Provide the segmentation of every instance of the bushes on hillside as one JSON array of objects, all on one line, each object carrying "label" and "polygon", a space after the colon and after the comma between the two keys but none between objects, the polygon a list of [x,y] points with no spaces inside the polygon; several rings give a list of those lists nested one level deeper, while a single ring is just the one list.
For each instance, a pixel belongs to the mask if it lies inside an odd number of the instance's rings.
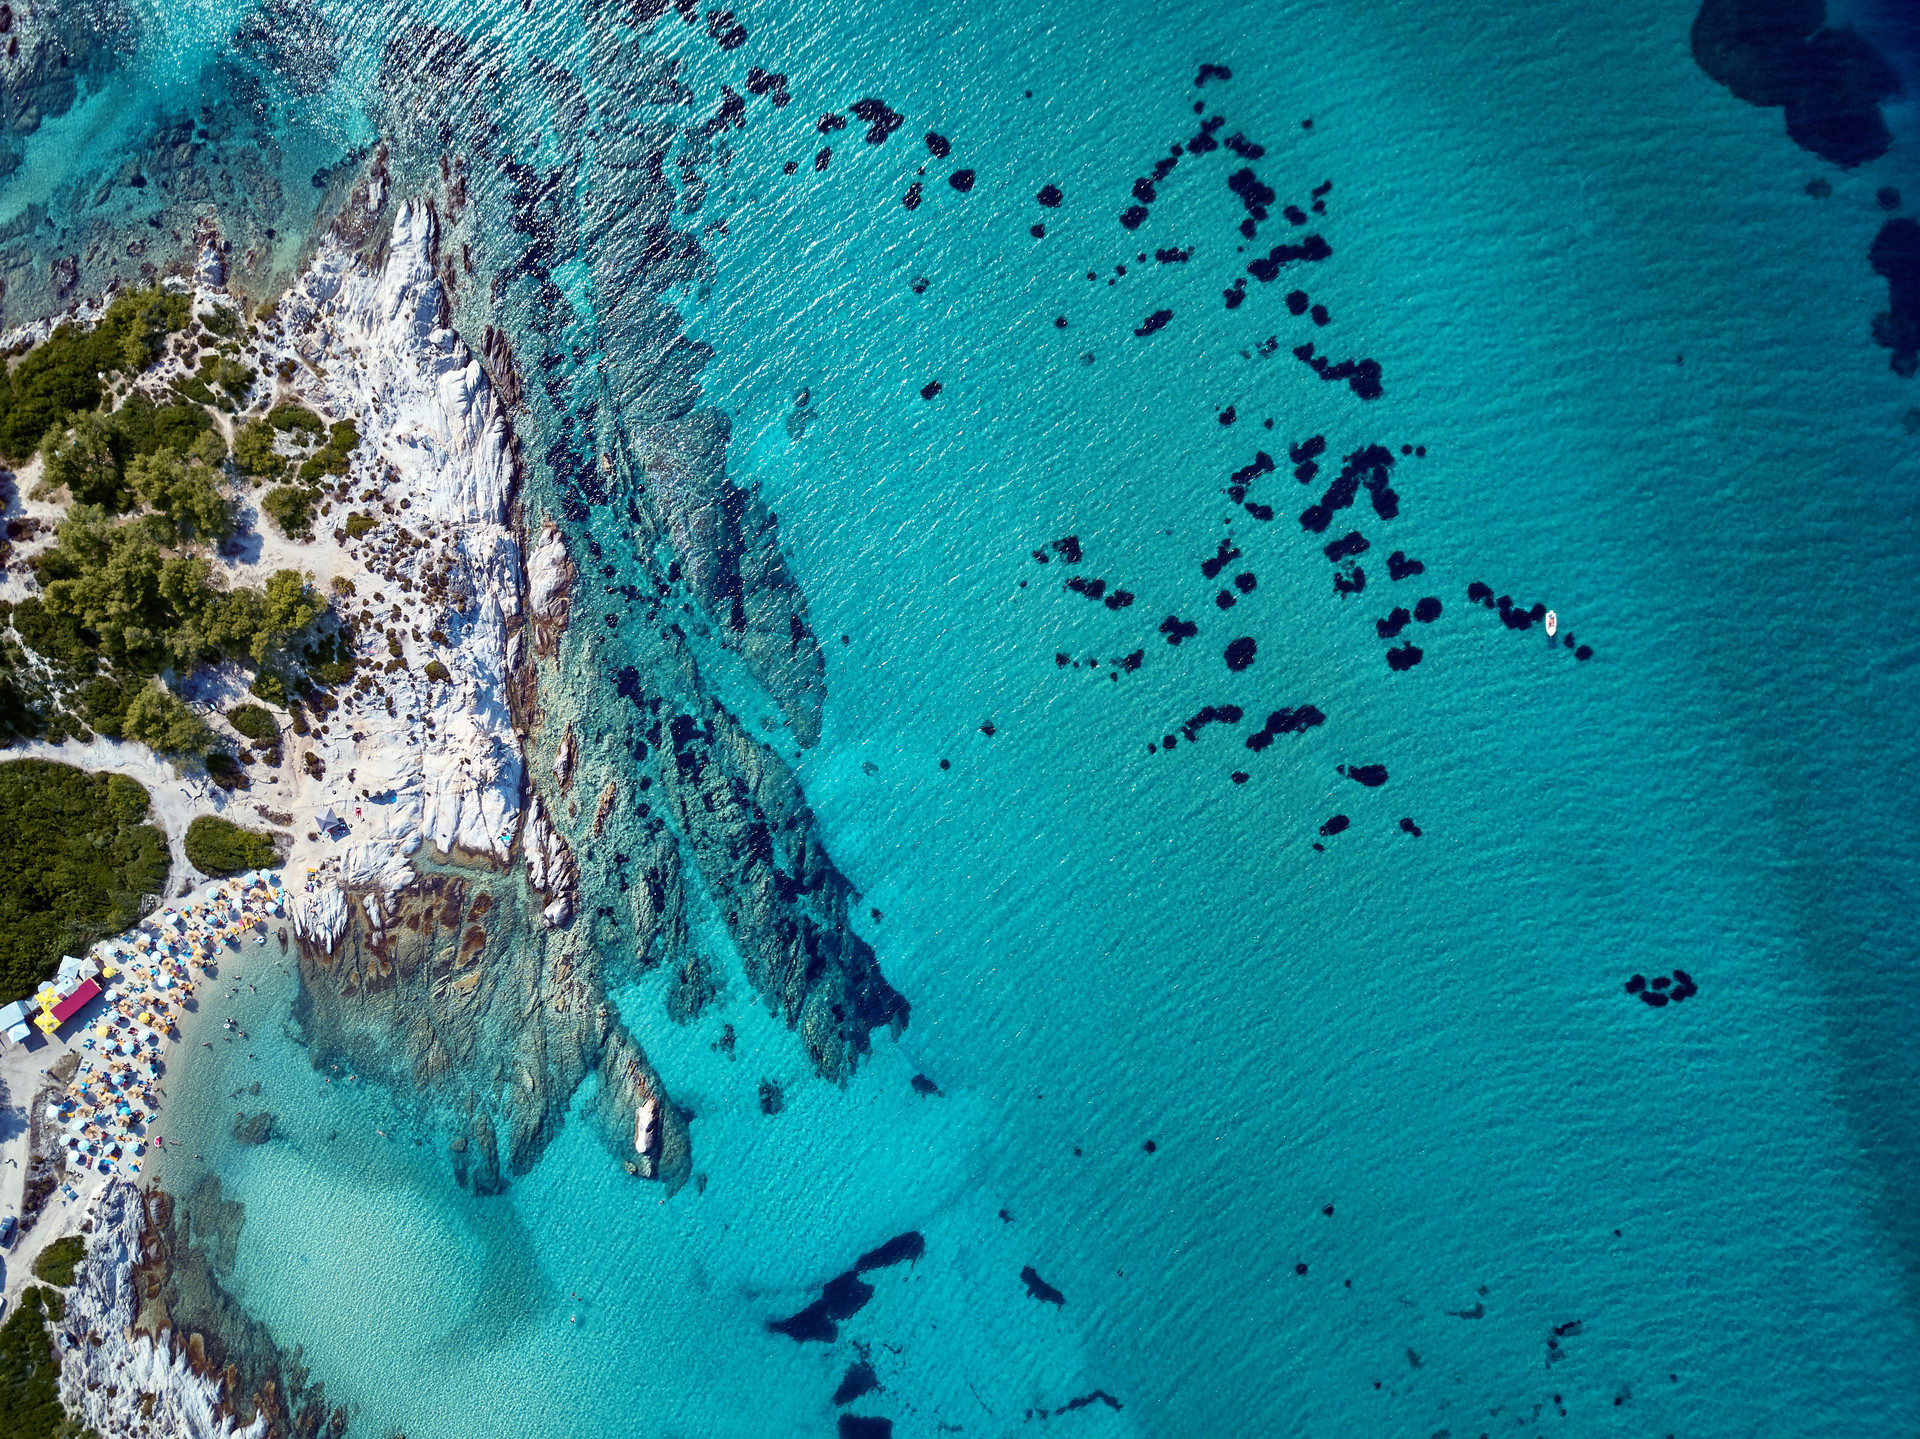
[{"label": "bushes on hillside", "polygon": [[246,870],[271,867],[278,862],[275,847],[269,836],[237,826],[226,820],[211,816],[200,816],[190,824],[185,839],[185,850],[188,860],[203,873],[214,876],[233,874]]}]

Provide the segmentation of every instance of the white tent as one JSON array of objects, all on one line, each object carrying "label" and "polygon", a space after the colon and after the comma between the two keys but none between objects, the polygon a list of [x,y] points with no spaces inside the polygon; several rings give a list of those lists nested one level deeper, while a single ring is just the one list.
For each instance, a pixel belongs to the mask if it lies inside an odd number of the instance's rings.
[{"label": "white tent", "polygon": [[57,971],[55,987],[62,995],[69,994],[84,980],[96,977],[99,972],[99,963],[90,956],[84,959],[71,956],[64,956]]}]

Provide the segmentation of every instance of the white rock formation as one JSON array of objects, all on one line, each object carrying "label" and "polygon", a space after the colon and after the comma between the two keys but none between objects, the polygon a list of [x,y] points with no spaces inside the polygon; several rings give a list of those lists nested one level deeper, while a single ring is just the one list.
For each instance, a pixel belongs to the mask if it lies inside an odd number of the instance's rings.
[{"label": "white rock formation", "polygon": [[530,804],[523,840],[529,879],[532,887],[551,900],[542,911],[548,927],[563,927],[572,917],[574,896],[579,880],[577,863],[566,841],[548,822],[537,794]]},{"label": "white rock formation", "polygon": [[[422,845],[507,861],[519,822],[525,763],[506,700],[512,623],[521,615],[522,572],[518,547],[506,523],[514,473],[507,419],[479,363],[445,322],[446,299],[434,269],[436,221],[428,204],[410,200],[397,212],[384,268],[376,275],[333,238],[322,244],[308,271],[280,301],[281,352],[304,361],[292,389],[328,420],[351,418],[360,432],[348,483],[362,512],[378,523],[363,539],[337,534],[301,556],[354,586],[343,612],[363,608],[362,670],[376,670],[393,712],[371,694],[348,701],[308,743],[325,774],[298,773],[295,815],[318,816],[330,805],[346,828],[295,854],[292,870],[337,857],[342,881],[392,892],[414,877],[408,860]],[[389,633],[405,657],[389,668]]]},{"label": "white rock formation", "polygon": [[529,608],[534,626],[537,652],[544,656],[555,654],[568,620],[572,592],[577,576],[560,530],[548,520],[543,526],[541,537],[534,548],[528,564]]},{"label": "white rock formation", "polygon": [[331,882],[314,882],[311,893],[291,887],[299,880],[288,875],[287,910],[290,923],[296,934],[322,946],[330,953],[346,931],[349,915],[346,894],[340,886]]},{"label": "white rock formation", "polygon": [[[259,1439],[268,1427],[264,1414],[240,1428],[222,1412],[224,1379],[218,1374],[200,1375],[192,1369],[183,1345],[176,1354],[170,1334],[158,1341],[132,1332],[138,1308],[133,1267],[139,1256],[145,1223],[144,1208],[132,1184],[119,1177],[108,1180],[94,1209],[95,1228],[66,1300],[66,1316],[55,1328],[60,1360],[60,1398],[67,1411],[101,1435],[155,1434],[175,1439]],[[150,1397],[151,1412],[141,1412]]]}]

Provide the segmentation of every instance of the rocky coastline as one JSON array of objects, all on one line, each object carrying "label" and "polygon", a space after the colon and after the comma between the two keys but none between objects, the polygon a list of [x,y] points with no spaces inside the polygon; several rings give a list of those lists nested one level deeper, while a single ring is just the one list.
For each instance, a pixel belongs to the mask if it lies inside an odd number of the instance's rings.
[{"label": "rocky coastline", "polygon": [[[464,163],[443,164],[436,198],[397,199],[384,146],[326,189],[340,209],[276,301],[256,345],[288,399],[358,422],[362,440],[307,561],[329,578],[374,685],[355,685],[289,739],[289,916],[301,984],[293,1018],[317,1068],[337,1062],[416,1101],[439,1127],[451,1175],[474,1194],[498,1194],[540,1159],[590,1075],[594,1100],[576,1116],[595,1126],[612,1162],[671,1197],[693,1176],[692,1114],[649,1060],[642,1037],[653,1024],[693,1022],[735,968],[829,1083],[846,1083],[880,1029],[900,1033],[911,1010],[848,921],[857,894],[827,853],[794,771],[720,700],[701,663],[715,645],[735,653],[779,716],[758,723],[804,748],[821,735],[825,660],[779,543],[778,518],[727,467],[729,421],[699,396],[703,347],[689,343],[664,293],[705,264],[693,234],[672,229],[674,198],[660,171],[677,131],[668,125],[637,138],[595,198],[628,214],[589,255],[597,293],[646,312],[594,378],[606,406],[557,371],[563,326],[524,303],[552,291],[542,261],[487,252],[488,241],[545,226],[479,225]],[[112,1190],[100,1200],[81,1307],[103,1340],[74,1362],[74,1404],[102,1434],[145,1432],[124,1398],[156,1389],[181,1434],[315,1435],[345,1428],[322,1390],[224,1288],[243,1211],[210,1176],[182,1194]],[[251,288],[269,269],[203,217],[195,236],[196,289]],[[695,952],[688,915],[696,905],[723,919],[725,953]],[[701,165],[726,125],[708,122],[682,132]],[[510,334],[540,347],[526,384]],[[668,83],[652,61],[613,85]],[[523,456],[516,423],[544,438],[536,460]],[[635,991],[633,980],[664,967],[674,982]],[[479,356],[460,338],[484,328]],[[349,503],[373,525],[347,526]]]}]

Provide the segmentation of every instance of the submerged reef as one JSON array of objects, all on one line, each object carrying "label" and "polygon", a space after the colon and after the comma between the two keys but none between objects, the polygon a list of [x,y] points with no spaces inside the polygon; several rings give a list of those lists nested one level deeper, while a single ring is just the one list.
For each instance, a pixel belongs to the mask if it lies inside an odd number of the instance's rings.
[{"label": "submerged reef", "polygon": [[[802,746],[819,735],[825,663],[778,545],[776,517],[726,473],[727,419],[697,404],[704,349],[685,340],[677,314],[655,298],[592,378],[609,384],[628,422],[595,454],[578,428],[602,412],[596,398],[562,416],[550,408],[567,395],[549,351],[539,354],[540,385],[525,385],[512,334],[548,345],[555,329],[491,301],[503,282],[465,278],[474,246],[522,228],[463,225],[464,171],[449,165],[423,237],[413,203],[389,217],[383,158],[358,186],[332,241],[383,267],[376,286],[341,280],[326,323],[344,334],[363,295],[402,295],[363,320],[374,330],[393,320],[443,350],[455,316],[484,313],[483,363],[467,369],[448,462],[415,478],[432,515],[469,503],[461,441],[501,444],[512,466],[509,526],[528,561],[489,564],[474,595],[498,617],[486,628],[490,656],[463,702],[492,739],[497,793],[434,830],[403,867],[359,858],[296,899],[302,990],[296,1017],[319,1065],[337,1060],[429,1101],[449,1132],[449,1164],[474,1193],[496,1192],[538,1160],[589,1072],[601,1075],[588,1115],[614,1157],[674,1190],[691,1174],[690,1115],[675,1104],[608,990],[661,966],[684,978],[693,960],[685,913],[693,890],[723,915],[732,954],[699,955],[698,992],[722,989],[731,963],[799,1039],[816,1074],[844,1081],[881,1026],[899,1032],[911,1011],[848,921],[855,891],[828,858],[793,771],[716,698],[700,663],[706,638],[735,651]],[[694,241],[659,228],[652,247],[595,260],[626,267],[599,290],[630,307],[678,275]],[[685,1021],[706,1002],[684,982],[647,990],[648,1017]],[[643,225],[672,216],[671,195],[643,193],[627,208]],[[525,454],[515,428],[552,438],[536,457]],[[641,165],[636,182],[657,184],[658,166]],[[646,141],[663,149],[675,139],[667,128]]]},{"label": "submerged reef", "polygon": [[1693,56],[1703,71],[1739,98],[1758,107],[1784,107],[1787,133],[1796,144],[1845,169],[1884,155],[1893,139],[1879,106],[1902,92],[1899,75],[1871,43],[1852,28],[1827,26],[1825,0],[1704,0],[1690,31]]}]

